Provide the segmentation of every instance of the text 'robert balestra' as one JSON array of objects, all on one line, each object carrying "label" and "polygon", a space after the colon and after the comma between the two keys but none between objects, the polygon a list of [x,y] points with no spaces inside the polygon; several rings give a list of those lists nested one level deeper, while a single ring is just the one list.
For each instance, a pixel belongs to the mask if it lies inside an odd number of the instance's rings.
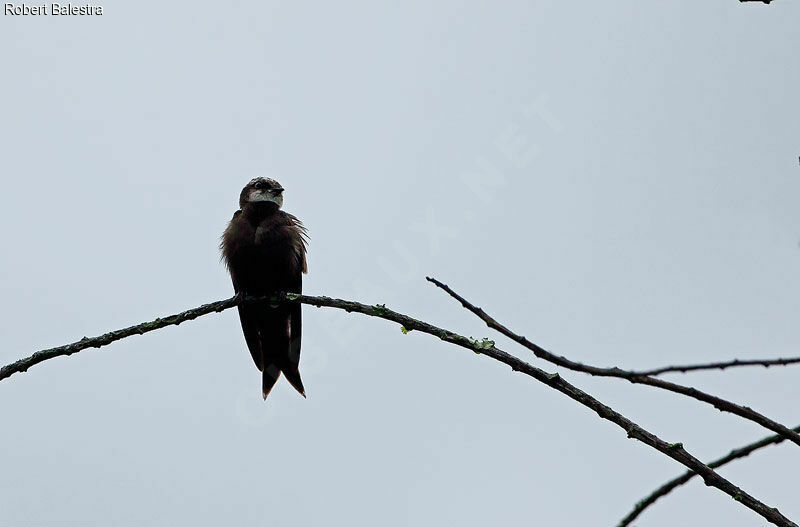
[{"label": "text 'robert balestra'", "polygon": [[4,3],[3,15],[23,16],[28,15],[40,16],[73,15],[103,15],[103,6],[89,4],[79,5],[70,3],[64,4],[55,3],[36,5]]}]

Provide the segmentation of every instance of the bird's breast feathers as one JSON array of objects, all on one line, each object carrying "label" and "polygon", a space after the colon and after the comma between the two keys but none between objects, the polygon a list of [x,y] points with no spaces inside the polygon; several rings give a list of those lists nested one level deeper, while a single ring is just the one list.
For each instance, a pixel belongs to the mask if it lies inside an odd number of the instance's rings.
[{"label": "bird's breast feathers", "polygon": [[224,258],[229,267],[236,262],[248,266],[275,268],[285,268],[284,272],[294,273],[307,272],[305,253],[307,240],[306,230],[297,218],[280,210],[275,214],[252,223],[242,214],[235,214],[223,238],[222,246]]}]

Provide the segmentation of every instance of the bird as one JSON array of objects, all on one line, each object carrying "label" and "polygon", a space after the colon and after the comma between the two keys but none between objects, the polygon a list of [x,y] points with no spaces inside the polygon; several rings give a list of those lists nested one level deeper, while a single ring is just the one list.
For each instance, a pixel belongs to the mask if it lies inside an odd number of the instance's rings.
[{"label": "bird", "polygon": [[[307,273],[306,255],[308,240],[307,231],[298,218],[282,210],[284,188],[274,179],[258,177],[247,183],[240,193],[239,208],[234,214],[222,236],[220,247],[223,261],[231,277],[235,293],[243,295],[264,296],[280,292],[302,293],[302,275]],[[302,396],[306,397],[299,370],[302,325],[300,303],[272,305],[261,303],[238,305],[239,318],[246,343],[256,367],[262,372],[262,396],[265,401],[282,373],[288,381]]]}]

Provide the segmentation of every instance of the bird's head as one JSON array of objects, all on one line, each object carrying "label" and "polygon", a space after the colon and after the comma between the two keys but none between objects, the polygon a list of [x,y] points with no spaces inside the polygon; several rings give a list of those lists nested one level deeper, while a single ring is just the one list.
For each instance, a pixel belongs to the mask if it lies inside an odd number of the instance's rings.
[{"label": "bird's head", "polygon": [[240,208],[244,208],[248,203],[270,202],[276,204],[278,209],[283,205],[283,196],[282,194],[284,190],[278,181],[268,178],[259,177],[251,180],[243,189],[241,193],[239,202]]}]

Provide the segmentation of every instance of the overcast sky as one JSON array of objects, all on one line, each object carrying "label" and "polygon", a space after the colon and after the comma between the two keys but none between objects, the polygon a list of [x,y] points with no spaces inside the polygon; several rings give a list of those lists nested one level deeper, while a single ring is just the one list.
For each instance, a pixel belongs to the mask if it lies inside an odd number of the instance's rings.
[{"label": "overcast sky", "polygon": [[[304,221],[311,235],[305,291],[385,305],[473,337],[492,336],[501,347],[552,372],[556,370],[491,331],[423,278],[436,276],[540,345],[576,360],[604,366],[641,367],[714,360],[800,355],[800,59],[799,2],[678,1],[360,2],[144,2],[105,2],[103,16],[2,16],[0,236],[4,246],[0,267],[0,362],[232,295],[217,245],[243,185],[256,175],[277,178],[286,189],[284,208]],[[234,310],[39,365],[0,383],[0,515],[5,525],[158,526],[189,525],[614,525],[638,499],[685,469],[562,395],[491,360],[386,322],[333,310],[304,307],[302,373],[309,399],[305,401],[282,379],[265,402]],[[561,371],[562,375],[653,432],[707,461],[769,433],[757,426],[688,399],[620,381]],[[677,375],[674,379],[748,405],[789,426],[800,424],[800,375],[796,367]],[[781,444],[724,468],[721,474],[798,522],[798,447]],[[766,522],[718,491],[695,481],[652,507],[637,526],[709,525],[756,526]]]}]

